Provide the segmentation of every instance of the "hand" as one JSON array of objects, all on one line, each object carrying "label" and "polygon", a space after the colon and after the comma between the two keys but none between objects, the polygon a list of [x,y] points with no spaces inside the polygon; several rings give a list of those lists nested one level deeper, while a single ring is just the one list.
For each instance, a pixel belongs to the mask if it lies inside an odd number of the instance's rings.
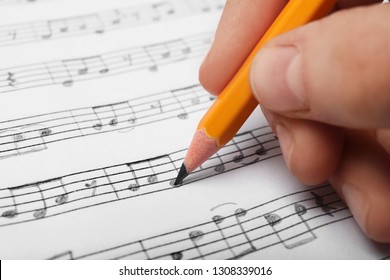
[{"label": "hand", "polygon": [[[318,184],[328,179],[348,205],[357,222],[368,237],[381,242],[390,242],[390,22],[390,5],[362,5],[382,2],[374,1],[340,0],[337,6],[338,11],[327,17],[282,35],[269,42],[259,53],[252,64],[251,79],[253,93],[262,106],[263,112],[280,141],[282,151],[288,167],[296,177],[306,184]],[[286,0],[228,0],[217,31],[213,45],[200,70],[200,81],[210,93],[217,94],[224,88],[272,22],[286,4]]]}]

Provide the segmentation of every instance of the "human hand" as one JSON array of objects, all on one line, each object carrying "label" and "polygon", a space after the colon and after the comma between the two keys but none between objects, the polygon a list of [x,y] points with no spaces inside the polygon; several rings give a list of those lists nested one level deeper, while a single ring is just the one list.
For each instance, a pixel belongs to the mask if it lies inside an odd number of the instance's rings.
[{"label": "human hand", "polygon": [[[268,43],[259,53],[252,64],[251,79],[253,93],[262,105],[263,112],[280,141],[282,151],[288,167],[296,177],[306,184],[318,184],[328,179],[348,205],[356,221],[369,238],[382,242],[390,242],[390,58],[390,5],[362,6],[382,1],[368,0],[340,0],[337,8],[341,10],[323,19],[306,25],[276,38]],[[228,0],[211,49],[200,68],[200,82],[210,92],[217,95],[227,84],[270,25],[286,4],[286,0]]]}]

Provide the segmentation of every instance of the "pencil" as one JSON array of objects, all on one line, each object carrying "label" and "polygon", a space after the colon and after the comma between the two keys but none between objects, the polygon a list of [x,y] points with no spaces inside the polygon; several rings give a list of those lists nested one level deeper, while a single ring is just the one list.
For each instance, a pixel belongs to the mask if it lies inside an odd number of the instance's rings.
[{"label": "pencil", "polygon": [[252,94],[249,79],[250,67],[254,57],[267,41],[281,34],[327,15],[338,0],[290,0],[282,11],[247,58],[244,63],[229,83],[203,117],[199,123],[180,170],[174,184],[179,186],[186,177],[214,154],[222,147],[231,140],[257,106],[258,102]]}]

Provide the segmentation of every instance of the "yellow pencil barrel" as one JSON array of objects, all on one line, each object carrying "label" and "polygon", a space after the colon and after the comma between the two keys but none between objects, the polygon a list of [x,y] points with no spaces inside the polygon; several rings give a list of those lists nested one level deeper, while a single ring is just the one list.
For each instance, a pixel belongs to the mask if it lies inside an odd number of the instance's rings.
[{"label": "yellow pencil barrel", "polygon": [[201,120],[197,129],[204,129],[208,136],[217,140],[219,146],[223,146],[232,139],[237,132],[259,103],[252,94],[249,79],[250,66],[257,52],[271,39],[281,34],[303,25],[311,21],[318,19],[327,15],[338,0],[290,0],[286,6],[256,46],[234,77],[222,92]]}]

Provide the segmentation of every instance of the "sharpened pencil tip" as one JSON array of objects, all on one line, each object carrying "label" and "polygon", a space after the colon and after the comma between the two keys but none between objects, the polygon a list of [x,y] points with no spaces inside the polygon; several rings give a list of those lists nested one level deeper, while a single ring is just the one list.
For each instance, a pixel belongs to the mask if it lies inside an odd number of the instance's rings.
[{"label": "sharpened pencil tip", "polygon": [[181,185],[183,181],[189,174],[187,171],[187,169],[184,163],[183,163],[181,167],[177,177],[174,183],[175,186]]}]

